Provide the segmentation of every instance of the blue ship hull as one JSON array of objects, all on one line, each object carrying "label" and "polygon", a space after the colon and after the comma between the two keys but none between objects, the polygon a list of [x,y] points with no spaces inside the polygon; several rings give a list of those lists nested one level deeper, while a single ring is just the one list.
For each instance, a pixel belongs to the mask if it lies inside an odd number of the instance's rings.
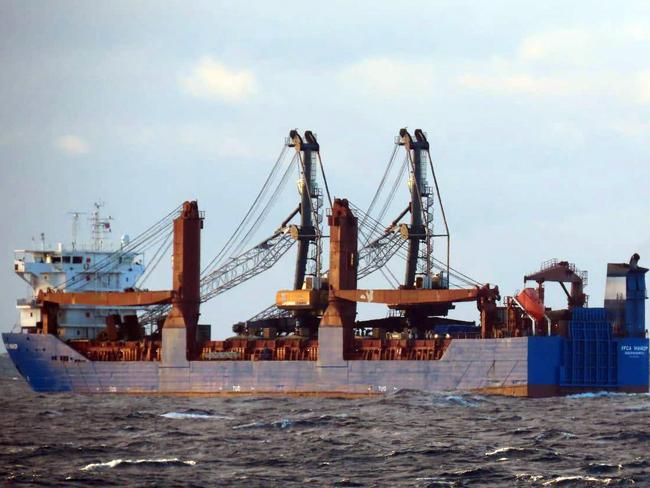
[{"label": "blue ship hull", "polygon": [[387,393],[403,389],[414,389],[431,392],[450,391],[472,391],[538,397],[585,391],[607,390],[629,392],[648,392],[648,339],[614,338],[595,348],[560,337],[528,337],[493,339],[454,339],[441,359],[426,361],[394,360],[344,361],[334,347],[340,338],[336,329],[320,329],[321,353],[317,361],[185,361],[176,357],[171,365],[169,361],[90,361],[53,335],[9,333],[1,335],[9,354],[20,373],[36,392],[53,392],[208,395],[229,394],[294,394],[353,395]]}]

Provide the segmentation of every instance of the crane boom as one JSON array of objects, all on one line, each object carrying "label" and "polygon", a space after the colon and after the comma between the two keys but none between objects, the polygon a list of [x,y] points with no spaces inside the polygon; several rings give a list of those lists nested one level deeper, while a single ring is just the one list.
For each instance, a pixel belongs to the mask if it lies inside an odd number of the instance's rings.
[{"label": "crane boom", "polygon": [[295,241],[287,230],[277,232],[272,236],[244,253],[231,259],[215,270],[201,279],[201,302],[204,302],[232,288],[269,269],[291,248]]},{"label": "crane boom", "polygon": [[60,305],[113,306],[146,306],[171,303],[174,296],[174,291],[129,291],[121,292],[113,291],[65,292],[52,290],[46,292],[40,291],[38,295],[37,300],[41,303],[45,302]]},{"label": "crane boom", "polygon": [[[286,229],[277,231],[274,235],[238,256],[231,259],[221,266],[202,278],[200,282],[200,299],[201,303],[205,302],[230,289],[250,279],[271,268],[293,245],[295,241]],[[168,305],[162,305],[143,314],[140,318],[141,324],[153,324],[164,317],[172,307]]]},{"label": "crane boom", "polygon": [[399,233],[389,232],[365,246],[359,252],[359,262],[361,265],[358,274],[358,279],[363,278],[373,273],[387,264],[390,260],[402,247],[406,242]]}]

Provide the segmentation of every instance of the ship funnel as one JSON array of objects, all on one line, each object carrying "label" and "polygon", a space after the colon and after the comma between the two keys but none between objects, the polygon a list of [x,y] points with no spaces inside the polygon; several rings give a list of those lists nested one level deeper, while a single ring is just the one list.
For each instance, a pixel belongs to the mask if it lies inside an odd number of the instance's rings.
[{"label": "ship funnel", "polygon": [[639,254],[635,253],[628,263],[609,263],[607,269],[607,277],[605,299],[605,307],[608,312],[610,321],[614,324],[614,330],[620,335],[627,337],[637,337],[641,338],[645,336],[645,310],[646,290],[645,275],[649,270],[638,265],[640,258]]}]

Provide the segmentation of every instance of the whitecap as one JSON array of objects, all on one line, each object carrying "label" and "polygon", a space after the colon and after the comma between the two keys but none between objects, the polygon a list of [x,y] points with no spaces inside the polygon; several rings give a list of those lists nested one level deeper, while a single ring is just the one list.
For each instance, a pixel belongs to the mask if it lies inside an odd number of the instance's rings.
[{"label": "whitecap", "polygon": [[286,429],[291,427],[295,425],[295,421],[290,419],[281,419],[269,423],[259,422],[259,421],[233,426],[233,430],[243,429],[258,428],[270,427],[282,429]]},{"label": "whitecap", "polygon": [[545,477],[542,475],[527,473],[516,473],[515,476],[517,480],[524,479],[532,482],[536,482],[541,480]]},{"label": "whitecap", "polygon": [[455,404],[467,407],[476,407],[477,403],[467,400],[467,399],[457,395],[450,395],[445,397],[445,400],[451,403],[455,403]]},{"label": "whitecap", "polygon": [[436,486],[449,486],[451,487],[455,486],[455,482],[452,481],[448,481],[443,478],[437,477],[420,477],[415,479],[417,481],[430,481],[434,482]]},{"label": "whitecap", "polygon": [[545,482],[544,481],[543,486],[548,486],[566,482],[571,482],[584,481],[596,483],[601,483],[605,485],[609,485],[613,478],[598,478],[590,476],[581,476],[577,475],[575,476],[561,476]]},{"label": "whitecap", "polygon": [[484,454],[487,456],[493,456],[499,454],[504,454],[510,452],[516,451],[517,452],[523,451],[525,449],[515,447],[505,446],[507,447],[503,447],[492,450],[494,451],[489,451]]},{"label": "whitecap", "polygon": [[295,422],[293,420],[289,419],[281,419],[281,420],[273,422],[272,424],[273,426],[278,428],[283,429],[289,428],[293,426]]},{"label": "whitecap", "polygon": [[162,417],[170,419],[214,419],[229,420],[233,420],[233,418],[227,416],[204,413],[180,412],[169,412],[159,415]]},{"label": "whitecap", "polygon": [[159,459],[138,459],[134,460],[126,459],[116,459],[102,463],[91,463],[79,469],[82,471],[91,471],[96,469],[107,468],[111,469],[121,465],[153,464],[161,464],[184,465],[192,466],[196,465],[196,461],[192,460],[181,460],[178,458],[163,458]]},{"label": "whitecap", "polygon": [[234,430],[242,429],[257,428],[267,425],[261,422],[252,422],[246,424],[236,425],[231,428]]},{"label": "whitecap", "polygon": [[626,396],[629,394],[617,392],[603,391],[598,391],[596,392],[590,392],[580,393],[569,395],[565,398],[571,399],[600,398],[615,397]]}]

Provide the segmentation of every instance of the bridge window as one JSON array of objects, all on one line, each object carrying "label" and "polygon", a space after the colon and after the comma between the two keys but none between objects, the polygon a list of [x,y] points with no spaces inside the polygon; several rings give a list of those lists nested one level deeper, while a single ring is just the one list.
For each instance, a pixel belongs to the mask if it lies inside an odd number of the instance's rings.
[{"label": "bridge window", "polygon": [[81,264],[83,261],[82,257],[80,256],[73,256],[72,259],[73,264]]}]

